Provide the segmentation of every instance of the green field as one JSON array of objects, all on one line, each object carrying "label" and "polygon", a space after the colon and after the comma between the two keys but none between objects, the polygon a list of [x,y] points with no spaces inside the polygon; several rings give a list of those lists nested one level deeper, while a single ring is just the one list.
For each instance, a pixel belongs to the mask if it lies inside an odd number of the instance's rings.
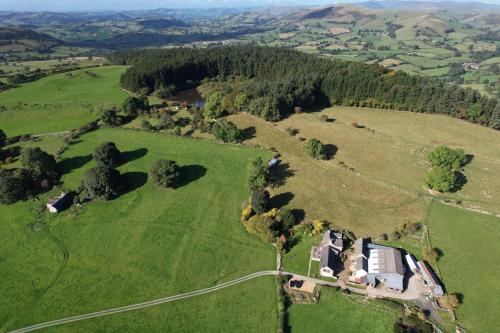
[{"label": "green field", "polygon": [[434,203],[426,220],[429,229],[432,246],[439,248],[443,254],[438,263],[442,278],[448,292],[460,293],[463,297],[463,303],[456,312],[459,324],[472,332],[496,332],[500,324],[500,319],[497,315],[500,311],[500,304],[496,295],[500,295],[500,283],[498,279],[492,278],[498,271],[498,267],[491,263],[492,258],[500,257],[500,244],[497,239],[500,229],[500,219]]},{"label": "green field", "polygon": [[322,288],[320,302],[317,304],[293,304],[289,310],[289,319],[292,332],[343,332],[347,333],[370,332],[379,333],[391,332],[397,316],[377,309],[385,307],[377,303],[376,308],[369,307],[368,304],[374,305],[373,300],[361,306],[348,299],[346,295],[328,288]]},{"label": "green field", "polygon": [[[114,106],[120,106],[127,93],[122,90],[119,85],[119,78],[125,67],[116,67],[104,67],[72,72],[71,76],[64,74],[53,75],[34,82],[23,84],[18,88],[0,93],[0,104],[6,107],[8,111],[0,113],[0,127],[10,136],[25,134],[34,134],[69,130],[77,127],[89,121],[97,119],[104,109]],[[88,74],[87,71],[96,75]]]},{"label": "green field", "polygon": [[[93,165],[88,157],[96,146],[105,141],[113,140],[130,161],[119,168],[123,177],[133,188],[119,198],[109,202],[87,204],[81,211],[73,210],[52,217],[45,212],[38,216],[48,223],[52,232],[69,252],[69,258],[56,283],[34,304],[14,327],[19,327],[35,323],[143,301],[209,286],[257,271],[273,268],[275,256],[273,249],[245,232],[239,221],[239,208],[246,195],[246,172],[248,164],[253,157],[266,155],[263,151],[202,141],[127,130],[100,129],[83,137],[64,154],[62,162],[69,172],[62,177],[64,188],[75,188],[79,183],[83,173]],[[0,244],[3,262],[0,271],[3,280],[1,285],[0,322],[4,323],[24,310],[27,304],[46,288],[62,263],[61,249],[43,232],[34,233],[26,226],[37,218],[36,209],[41,203],[28,202],[1,207],[0,221],[1,235],[12,235]],[[159,158],[176,160],[185,170],[185,185],[175,190],[158,190],[146,182],[148,168]],[[240,300],[248,310],[262,313],[251,307],[265,308],[267,314],[274,312],[276,299],[273,285],[255,289],[253,297]],[[122,320],[111,317],[110,327],[119,328]],[[160,316],[150,324],[158,330],[162,327]],[[221,313],[232,310],[228,303],[228,308],[210,308]],[[270,327],[275,326],[277,318],[271,318]],[[170,318],[172,327],[179,324]]]}]

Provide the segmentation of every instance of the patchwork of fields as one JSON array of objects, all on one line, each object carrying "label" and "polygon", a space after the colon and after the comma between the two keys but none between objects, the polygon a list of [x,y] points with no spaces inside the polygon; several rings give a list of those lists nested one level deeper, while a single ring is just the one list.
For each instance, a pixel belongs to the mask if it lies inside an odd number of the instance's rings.
[{"label": "patchwork of fields", "polygon": [[[465,168],[467,182],[460,191],[438,198],[461,201],[463,206],[500,213],[500,161],[499,132],[447,117],[401,112],[336,107],[292,116],[274,125],[243,113],[227,117],[247,133],[256,133],[245,140],[245,145],[223,145],[212,141],[140,131],[136,122],[123,129],[102,128],[82,136],[72,144],[60,159],[63,171],[62,189],[77,188],[85,171],[94,166],[91,155],[96,146],[112,140],[125,155],[125,163],[119,167],[128,190],[120,198],[107,202],[90,203],[55,216],[45,212],[43,205],[47,198],[58,193],[57,189],[34,200],[0,207],[0,295],[0,331],[60,318],[144,301],[210,286],[254,272],[275,268],[276,250],[245,232],[239,221],[241,203],[247,197],[246,180],[248,164],[257,156],[269,159],[273,147],[282,154],[282,183],[271,190],[273,205],[294,208],[305,220],[326,219],[336,227],[351,230],[358,236],[375,236],[395,230],[403,222],[426,222],[432,244],[444,253],[437,263],[448,291],[462,293],[463,303],[457,312],[458,323],[473,331],[493,331],[500,323],[492,319],[499,310],[492,295],[500,293],[500,285],[490,278],[495,272],[489,260],[500,254],[494,238],[500,225],[498,219],[423,200],[429,196],[421,182],[427,169],[426,154],[434,146],[443,144],[463,149],[474,157]],[[50,331],[238,331],[271,332],[278,327],[276,285],[272,278],[260,278],[215,293],[152,308],[56,327]],[[9,110],[0,114],[0,127],[9,135],[70,130],[98,117],[104,109],[119,105],[127,95],[117,84],[124,67],[103,67],[67,75],[55,75],[0,94],[1,103]],[[367,330],[386,332],[392,328],[394,316],[352,303],[343,295],[324,289],[321,301],[315,305],[292,305],[289,312],[289,325],[293,331],[326,331],[333,324],[352,332]],[[147,182],[147,173],[153,162],[160,158],[176,160],[182,167],[182,186],[174,190],[158,190]],[[317,242],[316,238],[306,236],[283,259],[286,270],[306,274],[310,246]],[[317,161],[304,156],[300,138],[317,137],[328,145],[331,161]],[[38,146],[53,154],[62,142],[62,137],[49,137],[37,141],[23,142],[22,146]],[[40,222],[48,224],[45,231],[33,231],[32,226]],[[299,131],[295,137],[286,132],[290,127]],[[354,121],[364,128],[352,127]]]}]

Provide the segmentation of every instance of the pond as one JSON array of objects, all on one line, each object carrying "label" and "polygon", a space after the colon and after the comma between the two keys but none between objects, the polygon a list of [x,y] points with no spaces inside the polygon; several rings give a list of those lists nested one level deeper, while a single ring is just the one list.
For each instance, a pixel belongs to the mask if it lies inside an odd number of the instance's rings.
[{"label": "pond", "polygon": [[178,92],[175,96],[170,99],[172,100],[182,102],[186,101],[190,105],[192,105],[199,108],[204,108],[205,102],[203,98],[195,88],[191,88],[193,89],[189,89]]}]

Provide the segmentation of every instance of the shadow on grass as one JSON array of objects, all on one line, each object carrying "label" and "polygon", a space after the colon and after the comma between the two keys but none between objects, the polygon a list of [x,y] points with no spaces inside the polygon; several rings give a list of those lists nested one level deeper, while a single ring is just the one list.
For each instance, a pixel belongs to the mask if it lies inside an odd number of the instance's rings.
[{"label": "shadow on grass", "polygon": [[132,192],[146,184],[148,177],[147,173],[141,172],[128,172],[121,175],[121,179],[124,187],[123,193],[121,194],[126,194]]},{"label": "shadow on grass", "polygon": [[467,177],[461,172],[456,171],[455,174],[457,180],[450,192],[454,193],[455,192],[460,191],[463,187],[468,181]]},{"label": "shadow on grass", "polygon": [[304,221],[306,215],[304,210],[302,209],[292,209],[291,212],[295,218],[295,224],[299,224]]},{"label": "shadow on grass", "polygon": [[285,193],[281,193],[274,196],[270,199],[270,207],[275,208],[279,209],[289,204],[294,197],[294,194],[290,192],[283,192]]},{"label": "shadow on grass", "polygon": [[253,126],[251,126],[240,130],[242,141],[249,140],[255,138],[256,134],[256,128]]},{"label": "shadow on grass", "polygon": [[123,152],[121,154],[121,164],[119,165],[123,165],[130,162],[141,158],[147,154],[148,153],[148,149],[144,148],[140,148],[135,150]]},{"label": "shadow on grass", "polygon": [[207,170],[204,166],[198,165],[188,165],[186,166],[181,166],[179,169],[179,178],[178,180],[174,186],[176,189],[187,185],[194,181],[195,181],[201,178],[206,174]]},{"label": "shadow on grass", "polygon": [[271,171],[271,182],[274,187],[278,187],[283,186],[286,182],[286,180],[294,175],[294,171],[289,168],[289,164],[287,163],[280,163],[272,168]]},{"label": "shadow on grass", "polygon": [[336,145],[330,144],[325,144],[324,147],[324,151],[328,160],[333,159],[336,154],[338,150],[338,148]]},{"label": "shadow on grass", "polygon": [[58,169],[60,174],[63,175],[68,173],[83,166],[92,160],[93,158],[92,154],[87,154],[89,155],[70,157],[71,158],[66,158],[58,163]]}]

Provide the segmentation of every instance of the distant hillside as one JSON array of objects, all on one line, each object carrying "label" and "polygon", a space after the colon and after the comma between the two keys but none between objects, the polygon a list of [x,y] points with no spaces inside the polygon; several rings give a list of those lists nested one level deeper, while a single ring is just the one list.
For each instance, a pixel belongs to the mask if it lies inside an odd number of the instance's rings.
[{"label": "distant hillside", "polygon": [[34,31],[35,30],[16,27],[0,27],[0,52],[17,52],[34,51],[42,53],[48,52],[48,51],[62,42],[48,35]]},{"label": "distant hillside", "polygon": [[373,19],[377,16],[373,14],[365,8],[355,6],[351,5],[338,5],[336,6],[332,6],[321,8],[315,8],[310,10],[298,12],[296,15],[303,20],[309,20],[318,19],[332,21],[332,22],[347,23],[369,19]]},{"label": "distant hillside", "polygon": [[182,27],[186,26],[186,23],[182,21],[174,19],[175,18],[163,18],[159,19],[149,19],[143,20],[138,22],[141,26],[147,29],[164,29],[172,27]]}]

